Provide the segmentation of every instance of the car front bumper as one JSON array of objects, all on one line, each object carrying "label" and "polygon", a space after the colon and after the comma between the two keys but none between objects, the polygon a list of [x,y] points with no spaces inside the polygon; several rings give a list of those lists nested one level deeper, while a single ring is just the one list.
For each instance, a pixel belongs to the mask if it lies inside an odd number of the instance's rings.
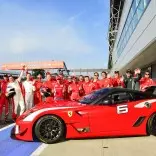
[{"label": "car front bumper", "polygon": [[33,128],[31,123],[30,122],[18,121],[13,128],[11,134],[12,137],[19,140],[29,141],[33,141]]}]

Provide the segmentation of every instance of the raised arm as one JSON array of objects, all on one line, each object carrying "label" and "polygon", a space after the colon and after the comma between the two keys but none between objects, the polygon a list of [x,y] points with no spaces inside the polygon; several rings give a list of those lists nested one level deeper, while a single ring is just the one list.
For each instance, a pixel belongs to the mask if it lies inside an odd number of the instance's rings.
[{"label": "raised arm", "polygon": [[18,83],[19,81],[20,83],[25,70],[27,70],[25,66],[23,66],[23,68],[18,78],[17,79]]}]

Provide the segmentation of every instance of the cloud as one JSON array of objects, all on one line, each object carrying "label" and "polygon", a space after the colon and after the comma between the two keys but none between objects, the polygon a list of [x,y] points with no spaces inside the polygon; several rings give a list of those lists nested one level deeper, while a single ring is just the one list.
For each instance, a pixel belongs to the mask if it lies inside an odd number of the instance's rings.
[{"label": "cloud", "polygon": [[46,19],[44,18],[49,16],[45,13],[40,14],[39,12],[28,11],[21,7],[21,6],[10,3],[5,3],[1,8],[0,23],[4,23],[0,27],[0,51],[10,54],[24,54],[32,52],[37,54],[39,51],[43,51],[47,53],[58,54],[75,55],[79,54],[79,55],[83,54],[88,53],[88,54],[93,52],[94,48],[90,45],[80,36],[78,32],[79,32],[78,28],[68,22],[75,20],[85,12],[83,11],[71,17],[65,22],[59,19],[59,21],[52,17]]},{"label": "cloud", "polygon": [[71,16],[68,20],[69,22],[70,20],[70,22],[75,20],[84,14],[86,11],[84,11],[86,10],[82,11],[75,15]]}]

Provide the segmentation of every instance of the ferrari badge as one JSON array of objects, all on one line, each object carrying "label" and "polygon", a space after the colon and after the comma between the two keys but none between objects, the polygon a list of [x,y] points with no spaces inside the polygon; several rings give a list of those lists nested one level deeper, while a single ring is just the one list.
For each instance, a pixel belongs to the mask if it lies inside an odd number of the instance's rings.
[{"label": "ferrari badge", "polygon": [[71,117],[72,117],[73,113],[73,111],[68,111],[68,116]]}]

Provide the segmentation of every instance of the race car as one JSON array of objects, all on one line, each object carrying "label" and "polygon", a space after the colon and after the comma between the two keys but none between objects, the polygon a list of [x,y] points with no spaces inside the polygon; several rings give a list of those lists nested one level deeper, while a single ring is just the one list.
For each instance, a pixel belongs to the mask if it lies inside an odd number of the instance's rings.
[{"label": "race car", "polygon": [[152,94],[152,93],[136,91],[122,88],[106,88],[95,91],[90,94],[85,96],[79,101],[54,101],[44,102],[36,106],[22,114],[16,121],[16,124],[12,131],[15,138],[20,140],[31,141],[38,139],[40,141],[48,144],[57,142],[63,139],[80,138],[112,137],[125,136],[156,135],[156,95]]}]

